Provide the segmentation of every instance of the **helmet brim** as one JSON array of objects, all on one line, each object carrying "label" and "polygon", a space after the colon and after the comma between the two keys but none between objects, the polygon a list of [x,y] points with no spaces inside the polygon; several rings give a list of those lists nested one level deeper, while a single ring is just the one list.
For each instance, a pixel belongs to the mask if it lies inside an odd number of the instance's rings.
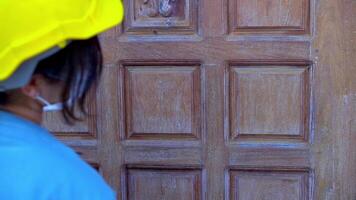
[{"label": "helmet brim", "polygon": [[43,59],[48,57],[54,54],[60,50],[62,49],[58,47],[54,47],[49,50],[39,55],[29,59],[22,63],[18,69],[14,72],[12,76],[4,81],[0,81],[0,92],[17,89],[22,87],[29,83],[38,63]]}]

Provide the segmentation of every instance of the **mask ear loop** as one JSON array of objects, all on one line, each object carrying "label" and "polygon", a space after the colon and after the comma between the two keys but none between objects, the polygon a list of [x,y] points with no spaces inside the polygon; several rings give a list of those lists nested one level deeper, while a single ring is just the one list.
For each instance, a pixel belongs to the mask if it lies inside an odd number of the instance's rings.
[{"label": "mask ear loop", "polygon": [[37,95],[36,98],[38,100],[43,104],[47,106],[51,105],[48,101],[41,97],[42,96]]},{"label": "mask ear loop", "polygon": [[43,110],[45,112],[51,112],[63,110],[64,106],[63,107],[63,103],[50,104],[49,102],[42,97],[38,95],[37,94],[36,99],[39,101],[44,105]]}]

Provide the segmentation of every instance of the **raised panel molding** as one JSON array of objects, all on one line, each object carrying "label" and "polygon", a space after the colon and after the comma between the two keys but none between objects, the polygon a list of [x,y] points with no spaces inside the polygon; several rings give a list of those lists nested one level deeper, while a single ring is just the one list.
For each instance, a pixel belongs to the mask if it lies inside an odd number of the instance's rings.
[{"label": "raised panel molding", "polygon": [[229,0],[229,33],[234,35],[243,34],[271,34],[294,35],[308,34],[310,27],[310,0],[234,0]]},{"label": "raised panel molding", "polygon": [[311,195],[311,186],[310,184],[312,177],[310,170],[306,169],[270,168],[236,168],[229,170],[228,180],[229,178],[229,187],[226,189],[231,200],[259,200],[263,199],[274,200],[309,200]]},{"label": "raised panel molding", "polygon": [[159,35],[190,35],[198,33],[198,9],[196,0],[125,0],[126,12],[123,31],[130,35],[139,35],[143,36],[152,35],[150,36]]},{"label": "raised panel molding", "polygon": [[229,76],[229,94],[230,138],[231,141],[265,141],[269,140],[276,141],[290,140],[295,141],[307,142],[309,137],[309,128],[311,89],[310,85],[311,77],[311,68],[309,63],[305,61],[291,61],[287,62],[281,61],[239,61],[231,63],[228,70]]},{"label": "raised panel molding", "polygon": [[202,173],[201,169],[177,168],[155,167],[144,167],[128,166],[126,169],[126,177],[124,178],[126,182],[126,195],[128,200],[148,200],[167,199],[165,200],[175,199],[178,197],[185,200],[201,200],[202,186]]},{"label": "raised panel molding", "polygon": [[178,63],[136,63],[124,64],[122,68],[123,72],[124,90],[123,94],[124,98],[125,138],[133,140],[150,140],[155,139],[178,140],[195,140],[200,139],[201,133],[201,107],[200,74],[200,66],[196,63]]}]

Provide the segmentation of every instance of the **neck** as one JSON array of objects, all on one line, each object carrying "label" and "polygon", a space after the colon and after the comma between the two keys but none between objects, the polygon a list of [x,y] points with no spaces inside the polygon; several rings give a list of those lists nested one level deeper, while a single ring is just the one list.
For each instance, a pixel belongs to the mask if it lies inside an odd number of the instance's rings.
[{"label": "neck", "polygon": [[7,105],[0,107],[0,108],[4,110],[12,113],[26,119],[31,121],[37,124],[41,124],[42,120],[42,116],[43,112],[42,111],[42,107],[39,105],[34,103],[34,105],[30,106],[21,106],[11,105]]}]

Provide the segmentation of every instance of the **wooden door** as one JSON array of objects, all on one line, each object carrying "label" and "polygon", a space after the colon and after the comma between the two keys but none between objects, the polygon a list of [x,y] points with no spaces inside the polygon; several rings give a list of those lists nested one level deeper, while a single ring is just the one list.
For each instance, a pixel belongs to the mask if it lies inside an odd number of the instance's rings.
[{"label": "wooden door", "polygon": [[74,127],[67,127],[57,123],[57,116],[47,116],[47,126],[67,143],[75,148],[90,163],[98,169],[118,193],[118,199],[129,200],[196,200],[200,199],[215,200],[331,200],[335,199],[356,200],[355,97],[355,60],[356,2],[352,0],[197,0],[125,0],[125,23],[101,35],[105,59],[105,69],[101,84],[96,90],[91,105],[92,116],[86,121]]}]

